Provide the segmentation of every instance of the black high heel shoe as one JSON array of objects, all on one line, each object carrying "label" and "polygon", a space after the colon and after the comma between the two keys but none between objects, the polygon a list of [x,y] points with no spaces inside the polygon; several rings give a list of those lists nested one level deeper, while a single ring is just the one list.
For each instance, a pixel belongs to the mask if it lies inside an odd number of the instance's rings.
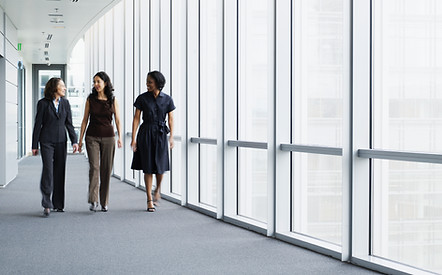
[{"label": "black high heel shoe", "polygon": [[148,200],[147,203],[147,212],[155,212],[156,210],[156,208],[154,207],[149,207],[149,202],[152,202],[152,200]]}]

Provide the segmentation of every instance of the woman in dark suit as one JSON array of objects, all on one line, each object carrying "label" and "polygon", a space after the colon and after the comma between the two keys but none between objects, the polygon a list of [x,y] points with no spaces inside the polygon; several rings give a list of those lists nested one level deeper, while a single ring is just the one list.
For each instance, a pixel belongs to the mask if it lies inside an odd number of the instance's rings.
[{"label": "woman in dark suit", "polygon": [[38,101],[32,140],[32,151],[33,155],[38,155],[38,145],[40,142],[41,151],[41,155],[43,166],[40,187],[42,194],[42,205],[44,209],[44,216],[49,216],[51,208],[59,212],[63,212],[64,207],[65,189],[65,172],[67,149],[67,140],[66,129],[68,130],[69,136],[73,146],[73,153],[78,151],[77,139],[72,122],[71,108],[68,100],[64,98],[66,90],[65,84],[61,78],[51,78],[46,84],[44,92],[44,98]]}]

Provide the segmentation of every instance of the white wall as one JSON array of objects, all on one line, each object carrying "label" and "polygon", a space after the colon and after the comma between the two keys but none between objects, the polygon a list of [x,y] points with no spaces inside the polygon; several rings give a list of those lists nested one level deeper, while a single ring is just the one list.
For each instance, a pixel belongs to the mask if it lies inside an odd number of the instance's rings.
[{"label": "white wall", "polygon": [[3,57],[0,63],[0,187],[4,187],[15,178],[18,172],[17,155],[18,146],[17,139],[18,131],[17,127],[18,123],[18,110],[17,67],[19,56],[16,48],[17,42],[17,29],[5,13],[0,9],[1,30],[0,41],[1,39],[0,53]]}]

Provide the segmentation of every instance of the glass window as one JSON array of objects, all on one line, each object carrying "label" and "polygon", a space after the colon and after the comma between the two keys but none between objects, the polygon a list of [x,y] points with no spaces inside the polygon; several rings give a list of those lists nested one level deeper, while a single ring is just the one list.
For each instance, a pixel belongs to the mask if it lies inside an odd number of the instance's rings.
[{"label": "glass window", "polygon": [[[223,16],[222,1],[218,0],[214,1],[200,1],[200,20],[199,24],[200,38],[200,65],[199,110],[199,137],[216,139],[218,126],[217,121],[217,110],[221,104],[217,101],[218,95],[222,94],[223,90],[222,75],[223,77]],[[201,145],[199,147],[199,199],[201,203],[216,207],[217,183],[216,179],[217,177],[217,161],[216,146],[212,145]]]},{"label": "glass window", "polygon": [[[349,13],[344,11],[344,0],[294,0],[293,65],[292,116],[292,143],[298,144],[341,147],[343,140],[343,94],[346,94],[347,85],[345,81],[348,70],[348,66],[345,62],[349,53],[345,51],[349,33],[343,31],[347,27],[344,22]],[[334,156],[292,153],[293,164],[292,169],[292,231],[314,237],[341,246],[342,224],[342,158]]]},{"label": "glass window", "polygon": [[442,168],[441,164],[435,164],[381,160],[373,161],[374,180],[375,184],[373,188],[373,236],[372,251],[373,255],[404,263],[438,273],[442,273],[442,246],[440,242],[442,235],[442,181]]},{"label": "glass window", "polygon": [[[73,50],[69,61],[68,72],[68,82],[66,83],[67,89],[66,97],[69,99],[71,105],[72,117],[73,124],[76,132],[78,136],[79,136],[83,114],[83,107],[84,99],[83,101],[84,87],[84,69],[85,65],[84,63],[85,55],[84,57],[85,47],[84,40],[80,39],[75,46]],[[69,146],[67,150],[72,150]]]},{"label": "glass window", "polygon": [[[269,46],[273,39],[269,30],[269,6],[274,1],[264,0],[245,0],[239,2],[239,59],[238,124],[238,139],[246,141],[266,142],[268,134],[267,120],[268,103],[268,94],[274,91],[269,91],[269,74],[272,70],[270,62]],[[238,214],[264,222],[267,220],[267,152],[253,149],[238,149]]]},{"label": "glass window", "polygon": [[208,138],[216,138],[217,134],[217,113],[216,109],[219,104],[217,101],[217,95],[221,93],[223,85],[222,80],[222,61],[222,30],[222,1],[200,1],[200,64],[200,90],[199,94],[200,128],[200,136]]},{"label": "glass window", "polygon": [[[223,15],[222,10],[223,1],[217,0],[215,1],[200,1],[200,43],[199,47],[200,51],[200,72],[199,107],[199,133],[200,137],[215,139],[217,138],[217,109],[221,107],[217,99],[219,94],[222,94],[223,82],[222,84],[223,68],[223,39]],[[216,206],[217,183],[216,179],[217,163],[216,145],[199,145],[199,182],[200,202],[212,206]]]},{"label": "glass window", "polygon": [[294,142],[298,144],[307,144],[338,147],[342,146],[343,101],[344,85],[344,73],[349,73],[344,70],[344,55],[345,39],[344,35],[348,37],[348,33],[343,34],[344,24],[343,0],[297,0],[294,6],[294,71],[293,114]]},{"label": "glass window", "polygon": [[374,1],[374,48],[373,52],[374,60],[374,81],[373,106],[374,148],[398,150],[436,152],[442,152],[442,133],[441,129],[442,107],[442,80],[442,73],[440,69],[442,65],[442,22],[442,3],[435,1],[396,1]]},{"label": "glass window", "polygon": [[208,145],[200,144],[199,147],[199,202],[209,206],[216,207],[217,197],[217,147],[213,145]]},{"label": "glass window", "polygon": [[[119,103],[120,118],[122,131],[125,131],[124,123],[128,123],[128,117],[131,121],[133,118],[133,106],[129,106],[125,102],[125,88],[124,55],[124,24],[122,24],[124,16],[124,2],[122,1],[116,5],[113,10],[113,17],[112,48],[112,62],[113,66],[112,75],[113,73],[112,83],[114,87],[114,94]],[[126,160],[128,156],[122,148],[118,150],[115,150],[114,171],[114,175],[118,176],[123,179],[124,178],[125,162],[127,166],[130,163]],[[126,147],[130,146],[131,137],[126,135],[122,136],[124,146],[130,151],[132,150]],[[127,128],[132,126],[132,120],[130,124],[126,124]],[[129,172],[133,175],[135,172]],[[111,63],[107,62],[108,66]]]},{"label": "glass window", "polygon": [[[178,138],[183,136],[185,133],[185,119],[186,97],[187,85],[186,76],[186,53],[187,49],[186,42],[186,4],[182,1],[176,1],[171,7],[171,19],[172,23],[171,30],[171,77],[170,81],[166,79],[166,85],[163,91],[170,94],[173,98],[176,109],[174,112],[174,136]],[[185,154],[182,150],[186,149],[181,140],[176,140],[174,149],[171,152],[171,160],[172,164],[171,175],[171,183],[170,192],[181,196],[182,175],[182,162],[185,158]]]},{"label": "glass window", "polygon": [[[374,0],[373,5],[373,78],[372,117],[373,147],[377,149],[430,152],[442,152],[442,92],[442,67],[442,3],[433,0],[413,1],[394,0],[388,1]],[[440,164],[428,164],[405,162],[375,160],[373,164],[373,210],[372,251],[374,255],[415,266],[438,273],[442,273],[442,264],[439,260],[442,256],[442,246],[440,242],[442,234],[442,184],[442,170]]]},{"label": "glass window", "polygon": [[292,212],[293,226],[292,231],[306,235],[339,245],[341,244],[342,226],[342,162],[340,156],[332,156],[301,153],[293,153],[293,196],[294,206]]}]

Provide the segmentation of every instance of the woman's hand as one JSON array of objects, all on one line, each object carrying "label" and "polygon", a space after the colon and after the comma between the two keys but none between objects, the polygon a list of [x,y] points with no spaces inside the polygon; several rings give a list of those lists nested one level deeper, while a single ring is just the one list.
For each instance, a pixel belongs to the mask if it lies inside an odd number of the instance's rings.
[{"label": "woman's hand", "polygon": [[132,141],[131,143],[131,147],[134,153],[135,151],[136,153],[137,148],[137,144],[136,141]]},{"label": "woman's hand", "polygon": [[120,137],[117,142],[118,149],[119,148],[123,147],[122,146],[122,141]]},{"label": "woman's hand", "polygon": [[170,136],[169,139],[170,149],[173,149],[174,145],[174,141],[173,136]]},{"label": "woman's hand", "polygon": [[37,149],[32,149],[32,155],[34,156],[38,155],[38,151],[40,150]]},{"label": "woman's hand", "polygon": [[75,152],[79,151],[79,145],[77,144],[73,144],[73,153],[77,153]]},{"label": "woman's hand", "polygon": [[81,140],[78,144],[78,150],[80,154],[82,151],[82,143]]}]

